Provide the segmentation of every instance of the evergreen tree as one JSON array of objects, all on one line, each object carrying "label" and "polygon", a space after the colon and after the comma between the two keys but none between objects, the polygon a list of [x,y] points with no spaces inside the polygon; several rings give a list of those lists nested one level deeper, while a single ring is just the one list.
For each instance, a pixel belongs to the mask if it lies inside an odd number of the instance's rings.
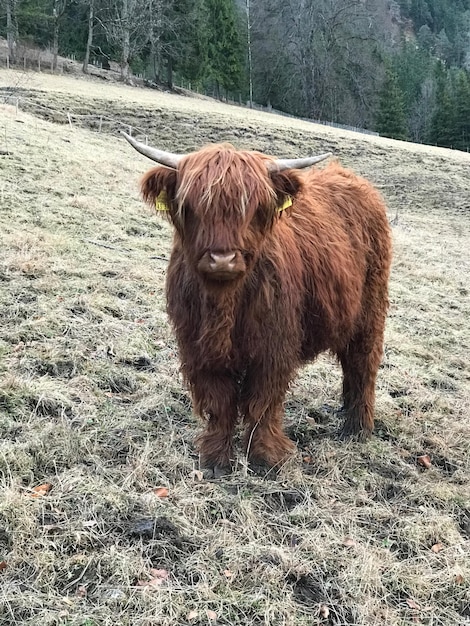
[{"label": "evergreen tree", "polygon": [[445,147],[452,147],[454,138],[455,126],[455,117],[450,86],[446,69],[443,63],[438,62],[436,66],[435,77],[436,75],[436,98],[434,112],[431,120],[428,138],[429,143]]},{"label": "evergreen tree", "polygon": [[19,38],[23,40],[28,40],[32,43],[44,47],[50,44],[52,38],[50,26],[52,10],[51,9],[51,4],[49,0],[22,0],[18,8],[18,24]]},{"label": "evergreen tree", "polygon": [[418,29],[425,24],[432,25],[432,16],[428,4],[427,0],[411,0],[410,11],[410,16],[414,23],[416,29]]},{"label": "evergreen tree", "polygon": [[422,85],[426,78],[432,74],[433,68],[433,63],[430,55],[425,49],[418,47],[412,42],[405,42],[400,51],[393,60],[393,71],[397,76],[399,88],[402,90],[405,110],[407,116],[411,111],[420,94]]},{"label": "evergreen tree", "polygon": [[399,85],[397,76],[391,69],[387,69],[384,82],[379,97],[379,107],[376,122],[376,129],[380,134],[384,136],[403,140],[407,139],[407,133],[403,93]]},{"label": "evergreen tree", "polygon": [[418,29],[417,37],[417,41],[420,47],[421,48],[428,51],[433,51],[435,43],[435,36],[427,24]]},{"label": "evergreen tree", "polygon": [[462,70],[458,73],[455,89],[453,111],[454,109],[454,124],[453,133],[454,147],[461,150],[470,151],[470,79],[469,75],[466,71]]},{"label": "evergreen tree", "polygon": [[76,1],[71,1],[66,5],[62,21],[61,29],[59,35],[59,50],[62,55],[74,55],[78,58],[83,58],[85,51],[85,47],[87,36],[87,7],[84,3]]},{"label": "evergreen tree", "polygon": [[198,81],[203,75],[207,67],[207,35],[205,7],[202,0],[174,0],[165,6],[160,24],[164,26],[161,30],[159,40],[162,48],[161,55],[166,66],[167,83],[170,89],[173,85],[173,73],[178,72],[180,76],[191,81]]},{"label": "evergreen tree", "polygon": [[208,71],[209,77],[214,84],[220,97],[220,86],[228,91],[236,91],[242,87],[244,76],[244,49],[241,36],[241,19],[232,0],[205,0],[208,12]]},{"label": "evergreen tree", "polygon": [[400,51],[393,59],[393,69],[397,75],[399,86],[403,94],[404,109],[409,137],[414,141],[423,141],[425,137],[425,130],[429,123],[430,110],[428,92],[425,87],[433,73],[433,62],[429,51],[411,42],[405,42]]},{"label": "evergreen tree", "polygon": [[207,69],[207,40],[208,36],[207,27],[207,14],[206,7],[203,0],[190,0],[190,5],[187,11],[184,31],[185,35],[185,44],[178,59],[177,68],[185,79],[195,82],[200,81]]}]

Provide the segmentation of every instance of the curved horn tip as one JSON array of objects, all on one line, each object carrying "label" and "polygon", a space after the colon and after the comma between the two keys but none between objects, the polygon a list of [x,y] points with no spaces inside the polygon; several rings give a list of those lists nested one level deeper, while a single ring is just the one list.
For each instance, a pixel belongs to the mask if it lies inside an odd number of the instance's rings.
[{"label": "curved horn tip", "polygon": [[119,131],[119,132],[129,143],[135,147],[135,144],[138,143],[136,139],[124,131],[122,130]]},{"label": "curved horn tip", "polygon": [[128,134],[121,130],[121,132],[125,138],[138,152],[152,160],[162,165],[169,167],[173,169],[177,169],[180,162],[184,155],[175,154],[157,149],[138,141]]},{"label": "curved horn tip", "polygon": [[330,157],[333,156],[331,152],[311,157],[300,158],[290,159],[278,159],[269,164],[268,169],[270,171],[282,171],[288,169],[303,169],[309,167]]}]

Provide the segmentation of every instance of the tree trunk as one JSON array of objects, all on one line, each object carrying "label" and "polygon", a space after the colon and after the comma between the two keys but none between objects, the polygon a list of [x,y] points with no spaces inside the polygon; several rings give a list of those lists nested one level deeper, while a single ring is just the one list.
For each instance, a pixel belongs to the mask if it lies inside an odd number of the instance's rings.
[{"label": "tree trunk", "polygon": [[167,57],[167,85],[169,89],[173,89],[173,62],[171,57]]},{"label": "tree trunk", "polygon": [[157,71],[156,68],[156,47],[155,43],[154,20],[154,13],[153,0],[149,0],[149,13],[150,17],[149,24],[148,39],[150,43],[150,54],[149,56],[152,67],[153,81],[156,82]]},{"label": "tree trunk", "polygon": [[58,46],[59,32],[59,18],[57,6],[57,0],[54,0],[53,13],[53,56],[52,69],[54,73],[57,69]]},{"label": "tree trunk", "polygon": [[94,16],[94,0],[90,0],[89,8],[88,23],[88,34],[86,47],[85,56],[82,69],[83,73],[88,73],[88,67],[90,54],[90,50],[93,43]]},{"label": "tree trunk", "polygon": [[248,58],[249,86],[249,105],[251,109],[253,106],[253,68],[252,57],[251,34],[251,29],[250,6],[250,0],[246,0],[247,29],[247,36]]},{"label": "tree trunk", "polygon": [[16,29],[16,4],[15,0],[7,0],[6,3],[7,32],[8,55],[7,59],[8,65],[16,62]]},{"label": "tree trunk", "polygon": [[149,36],[150,46],[150,57],[152,61],[153,78],[156,83],[159,83],[161,79],[162,65],[162,47],[161,43],[162,23],[162,15],[163,9],[162,4],[162,0],[150,0],[149,6],[150,22]]},{"label": "tree trunk", "polygon": [[121,18],[122,16],[122,45],[121,68],[121,77],[123,80],[127,80],[129,76],[129,67],[130,45],[130,30],[129,7],[128,0],[123,0],[122,11]]}]

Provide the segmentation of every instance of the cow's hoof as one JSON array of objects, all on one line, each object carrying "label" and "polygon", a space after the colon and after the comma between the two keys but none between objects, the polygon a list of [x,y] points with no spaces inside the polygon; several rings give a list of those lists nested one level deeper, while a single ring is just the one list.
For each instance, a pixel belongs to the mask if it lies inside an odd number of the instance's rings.
[{"label": "cow's hoof", "polygon": [[272,466],[264,460],[260,459],[252,459],[249,463],[249,468],[251,473],[255,475],[260,477],[265,478],[271,475],[276,475],[280,468],[275,466],[275,467]]},{"label": "cow's hoof", "polygon": [[278,470],[295,455],[297,449],[294,443],[286,437],[284,437],[278,446],[267,446],[257,450],[253,450],[249,456],[250,467],[263,467],[274,470]]},{"label": "cow's hoof", "polygon": [[207,467],[202,469],[203,475],[206,480],[217,479],[227,476],[231,474],[232,470],[230,466],[216,466],[212,467]]},{"label": "cow's hoof", "polygon": [[342,429],[340,430],[339,435],[340,439],[345,440],[352,440],[360,442],[364,442],[371,437],[372,429],[367,429],[362,427],[355,422],[348,419],[344,424]]}]

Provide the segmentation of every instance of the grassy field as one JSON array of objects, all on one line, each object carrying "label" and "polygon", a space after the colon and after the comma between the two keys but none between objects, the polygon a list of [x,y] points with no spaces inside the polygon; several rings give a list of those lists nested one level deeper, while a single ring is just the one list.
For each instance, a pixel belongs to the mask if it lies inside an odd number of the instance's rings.
[{"label": "grassy field", "polygon": [[[108,626],[231,625],[235,626],[384,625],[462,626],[470,623],[470,155],[352,133],[212,102],[99,82],[1,70],[0,75],[0,462],[0,625]],[[254,475],[241,457],[231,477],[208,481],[201,474],[192,442],[198,428],[179,374],[175,344],[166,317],[163,290],[171,237],[170,227],[145,208],[138,197],[138,179],[150,165],[117,136],[118,123],[105,124],[99,134],[93,112],[145,130],[153,144],[175,151],[191,150],[211,141],[227,141],[287,158],[332,150],[344,164],[373,180],[388,202],[395,248],[385,354],[378,382],[376,432],[366,444],[338,440],[340,370],[328,355],[302,370],[286,400],[286,428],[300,451],[278,474]],[[1,100],[10,91],[22,97],[19,112]],[[71,128],[66,113],[75,114]]]}]

